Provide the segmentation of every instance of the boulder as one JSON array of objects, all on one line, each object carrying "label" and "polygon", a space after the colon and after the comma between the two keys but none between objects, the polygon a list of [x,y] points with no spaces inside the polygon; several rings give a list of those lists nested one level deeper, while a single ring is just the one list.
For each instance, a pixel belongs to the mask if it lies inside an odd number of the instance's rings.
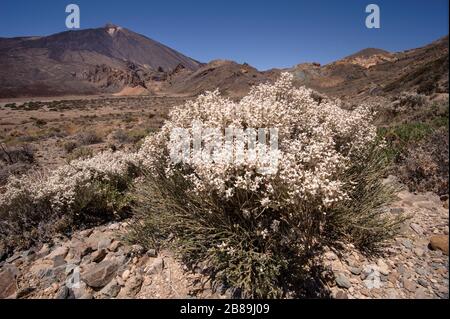
[{"label": "boulder", "polygon": [[121,289],[121,287],[118,283],[116,279],[112,279],[100,292],[101,297],[111,298],[115,298],[119,293]]},{"label": "boulder", "polygon": [[109,250],[113,252],[116,252],[118,249],[122,244],[120,241],[113,241],[109,247]]},{"label": "boulder", "polygon": [[121,289],[119,295],[118,293],[118,298],[131,298],[135,297],[137,293],[141,290],[142,282],[143,284],[143,279],[141,275],[137,275],[129,278],[129,279],[125,284],[125,286]]},{"label": "boulder", "polygon": [[351,287],[351,284],[349,280],[344,274],[340,273],[336,273],[335,276],[335,280],[338,287],[348,289]]},{"label": "boulder", "polygon": [[162,258],[156,258],[154,259],[149,261],[148,265],[145,267],[144,272],[146,272],[148,274],[154,274],[162,272],[164,268],[164,259]]},{"label": "boulder", "polygon": [[65,260],[64,259],[67,255],[69,251],[68,247],[64,246],[60,246],[53,251],[44,258],[45,259],[53,261],[57,263],[61,260]]},{"label": "boulder", "polygon": [[98,250],[92,254],[92,261],[96,263],[100,262],[104,259],[107,254],[107,250],[105,249],[102,249]]},{"label": "boulder", "polygon": [[4,299],[10,297],[16,293],[17,289],[16,279],[16,275],[14,269],[8,267],[8,268],[5,267],[4,269],[0,270],[0,299]]},{"label": "boulder", "polygon": [[432,250],[440,250],[446,255],[450,254],[449,253],[449,237],[445,235],[435,235],[437,236],[432,236],[430,240],[429,247]]},{"label": "boulder", "polygon": [[112,260],[106,260],[108,261],[103,261],[97,264],[90,264],[85,271],[81,272],[81,280],[85,282],[89,286],[93,288],[101,288],[107,285],[115,275],[119,267],[118,263]]}]

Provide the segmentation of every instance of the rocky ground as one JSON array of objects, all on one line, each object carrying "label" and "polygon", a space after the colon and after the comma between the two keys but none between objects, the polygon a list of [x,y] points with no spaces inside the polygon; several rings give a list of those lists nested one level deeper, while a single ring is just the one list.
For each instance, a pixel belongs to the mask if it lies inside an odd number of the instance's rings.
[{"label": "rocky ground", "polygon": [[[37,248],[16,253],[0,263],[0,298],[81,298],[85,299],[98,298],[231,298],[234,290],[221,287],[215,290],[202,274],[202,268],[189,271],[167,251],[157,252],[153,250],[146,250],[138,245],[129,245],[122,239],[127,226],[127,221],[102,226],[76,233],[70,238],[56,238],[51,247],[47,244]],[[390,214],[408,213],[413,217],[404,225],[402,235],[395,240],[381,257],[369,259],[357,251],[350,245],[345,252],[326,251],[323,256],[328,272],[334,275],[326,284],[333,298],[449,298],[448,267],[448,198],[444,197],[440,198],[432,193],[417,194],[402,190],[397,201],[390,208]]]},{"label": "rocky ground", "polygon": [[386,250],[382,257],[369,259],[351,247],[344,253],[339,255],[331,250],[327,251],[324,255],[325,262],[334,275],[335,280],[329,283],[332,296],[336,298],[388,298],[392,299],[405,298],[427,299],[432,298],[449,298],[449,292],[448,225],[449,221],[448,200],[447,196],[440,198],[433,193],[419,194],[414,194],[407,191],[403,191],[398,194],[399,199],[390,209],[391,214],[408,213],[413,217],[404,224],[402,234]]},{"label": "rocky ground", "polygon": [[122,238],[127,222],[115,223],[78,232],[69,240],[61,238],[56,240],[54,245],[50,246],[45,244],[38,250],[31,249],[26,251],[16,253],[1,264],[0,281],[0,298],[54,298],[59,299],[74,298],[78,299],[107,298],[182,298],[195,297],[204,298],[213,297],[210,287],[201,286],[204,279],[200,271],[187,273],[180,263],[175,260],[169,252],[163,251],[158,254],[153,250],[146,250],[138,245],[128,245]]}]

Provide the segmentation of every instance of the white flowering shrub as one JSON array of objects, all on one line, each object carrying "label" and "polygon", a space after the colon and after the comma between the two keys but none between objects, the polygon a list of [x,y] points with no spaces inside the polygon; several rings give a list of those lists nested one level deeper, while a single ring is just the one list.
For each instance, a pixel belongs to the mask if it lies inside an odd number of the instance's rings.
[{"label": "white flowering shrub", "polygon": [[[192,173],[184,175],[193,183],[193,191],[202,192],[213,192],[225,199],[229,199],[241,190],[255,192],[262,203],[274,209],[278,209],[301,202],[317,202],[319,206],[327,207],[346,198],[339,175],[351,161],[361,155],[376,138],[376,127],[370,124],[371,116],[369,108],[360,108],[352,112],[343,110],[331,102],[323,103],[319,106],[311,97],[312,91],[304,88],[293,88],[290,75],[286,73],[273,85],[264,84],[253,88],[249,95],[236,103],[221,97],[218,91],[212,92],[173,110],[170,119],[157,135],[147,138],[140,151],[147,165],[151,166],[163,156],[164,164],[169,173],[174,167],[166,154],[170,151],[170,134],[174,128],[183,128],[191,130],[194,122],[198,123],[207,128],[219,128],[224,131],[228,126],[244,129],[248,127],[257,128],[276,127],[279,131],[279,141],[280,160],[278,173],[264,176],[256,174],[260,164],[257,160],[248,159],[240,163],[230,162],[223,164],[220,160],[213,163],[206,163],[201,160],[191,162]],[[277,185],[288,185],[287,191],[278,189]],[[225,148],[217,157],[228,155]]]},{"label": "white flowering shrub", "polygon": [[[291,75],[284,73],[276,83],[256,86],[240,102],[234,102],[221,96],[218,91],[207,93],[172,110],[169,119],[158,133],[146,139],[139,153],[145,166],[149,168],[143,182],[136,188],[137,214],[141,221],[135,224],[131,237],[147,244],[167,244],[178,250],[185,261],[193,266],[200,262],[206,264],[212,276],[242,290],[246,297],[277,297],[282,295],[291,277],[306,274],[312,257],[327,238],[354,238],[368,247],[389,237],[397,223],[374,212],[385,204],[391,193],[380,184],[381,163],[373,158],[378,147],[376,131],[370,109],[362,106],[352,111],[342,109],[332,101],[316,102],[310,89],[293,87]],[[170,155],[175,142],[170,138],[174,129],[184,129],[193,134],[193,122],[205,128],[218,128],[222,131],[230,127],[238,129],[255,128],[278,128],[278,169],[269,174],[259,173],[262,163],[255,158],[248,157],[246,161],[225,161],[221,159],[229,155],[226,148],[216,150],[214,161],[207,162],[195,157],[183,163],[173,163]],[[374,171],[371,162],[378,166]]]},{"label": "white flowering shrub", "polygon": [[72,228],[84,223],[89,223],[95,220],[106,220],[115,214],[119,214],[126,204],[124,193],[131,181],[135,170],[140,164],[137,155],[120,152],[103,152],[91,158],[80,160],[75,160],[52,171],[37,173],[20,177],[12,176],[0,194],[0,239],[7,240],[17,246],[29,244],[29,241],[37,241],[48,235],[48,228]]}]

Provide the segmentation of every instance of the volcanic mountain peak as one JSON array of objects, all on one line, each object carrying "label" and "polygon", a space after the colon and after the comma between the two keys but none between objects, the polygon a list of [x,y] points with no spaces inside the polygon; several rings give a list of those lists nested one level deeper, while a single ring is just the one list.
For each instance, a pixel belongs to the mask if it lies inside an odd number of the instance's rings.
[{"label": "volcanic mountain peak", "polygon": [[0,96],[87,94],[114,91],[123,87],[140,85],[146,87],[145,83],[162,77],[161,72],[169,72],[181,65],[188,70],[196,71],[202,64],[156,41],[117,25],[109,23],[99,28],[68,31],[42,37],[0,38]]},{"label": "volcanic mountain peak", "polygon": [[112,36],[113,36],[119,31],[123,29],[122,27],[116,25],[111,23],[107,23],[104,28],[107,32],[109,34]]}]

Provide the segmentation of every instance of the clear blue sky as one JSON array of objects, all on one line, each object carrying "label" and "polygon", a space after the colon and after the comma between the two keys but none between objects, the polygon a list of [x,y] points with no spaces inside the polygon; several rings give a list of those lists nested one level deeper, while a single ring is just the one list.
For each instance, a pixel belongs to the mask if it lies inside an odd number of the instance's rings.
[{"label": "clear blue sky", "polygon": [[[28,0],[0,0],[0,37],[8,37],[28,35],[45,35],[65,31],[65,6],[70,3],[77,3],[81,9],[81,28],[98,27],[110,22],[120,25],[161,42],[204,63],[217,58],[234,60],[241,63],[246,62],[262,70],[274,67],[287,67],[303,62],[313,62],[328,63],[367,47],[374,47],[397,51],[421,46],[448,34],[448,0],[313,0],[309,1],[293,0],[185,0],[181,1],[129,0],[124,1],[88,0]],[[365,24],[365,6],[371,3],[379,4],[381,11],[381,29],[366,29]]]}]

